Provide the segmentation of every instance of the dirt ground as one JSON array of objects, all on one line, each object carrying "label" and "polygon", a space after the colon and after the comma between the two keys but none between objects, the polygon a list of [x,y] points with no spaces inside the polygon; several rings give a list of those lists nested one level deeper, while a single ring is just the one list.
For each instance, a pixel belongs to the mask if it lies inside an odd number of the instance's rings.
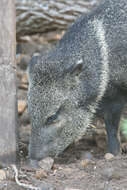
[{"label": "dirt ground", "polygon": [[[25,184],[30,184],[34,190],[127,190],[127,154],[122,154],[116,157],[111,158],[107,158],[105,154],[106,152],[106,146],[105,135],[102,135],[102,133],[98,133],[96,136],[94,132],[93,134],[88,135],[84,136],[80,141],[75,143],[68,148],[64,153],[54,160],[53,168],[47,173],[39,169],[31,169],[27,167],[26,163],[22,162],[20,167],[18,168],[19,172],[18,177],[19,181]],[[26,189],[17,185],[14,179],[12,180],[5,180],[0,182],[0,190],[23,190]],[[25,188],[28,189],[30,188]]]}]

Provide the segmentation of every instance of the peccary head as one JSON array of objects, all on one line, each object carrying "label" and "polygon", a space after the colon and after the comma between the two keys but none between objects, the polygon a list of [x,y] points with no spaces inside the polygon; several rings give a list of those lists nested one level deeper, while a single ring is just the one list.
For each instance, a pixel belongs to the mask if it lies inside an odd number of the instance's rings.
[{"label": "peccary head", "polygon": [[[90,102],[87,98],[83,92],[86,86],[90,86],[87,82],[83,82],[82,77],[91,77],[84,73],[83,62],[82,58],[68,60],[68,57],[64,58],[64,60],[55,53],[53,55],[45,57],[37,57],[33,58],[29,66],[29,80],[28,103],[28,109],[30,114],[32,125],[32,130],[30,146],[30,157],[37,160],[47,156],[55,156],[59,154],[71,143],[82,135],[86,128],[89,122],[90,114],[88,110],[86,103],[84,111],[84,101]],[[89,88],[89,95],[91,93]],[[85,111],[85,119],[84,117],[84,113]]]}]

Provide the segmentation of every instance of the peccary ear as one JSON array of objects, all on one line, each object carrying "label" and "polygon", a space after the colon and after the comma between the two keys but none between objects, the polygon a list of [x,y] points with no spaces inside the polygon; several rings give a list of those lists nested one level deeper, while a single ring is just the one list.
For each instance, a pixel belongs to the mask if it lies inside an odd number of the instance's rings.
[{"label": "peccary ear", "polygon": [[73,65],[69,68],[70,75],[71,74],[75,76],[77,76],[81,73],[83,68],[83,64],[81,63],[77,63]]}]

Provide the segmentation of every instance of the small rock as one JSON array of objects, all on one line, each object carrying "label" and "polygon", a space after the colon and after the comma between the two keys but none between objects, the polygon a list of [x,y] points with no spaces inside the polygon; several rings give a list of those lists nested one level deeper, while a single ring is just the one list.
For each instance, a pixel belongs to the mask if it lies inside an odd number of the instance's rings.
[{"label": "small rock", "polygon": [[50,172],[51,168],[53,167],[54,161],[51,157],[48,157],[38,162],[38,164],[40,167],[42,169],[46,172]]},{"label": "small rock", "polygon": [[104,157],[106,160],[110,160],[114,159],[114,155],[110,153],[106,153]]},{"label": "small rock", "polygon": [[18,103],[18,113],[21,114],[24,112],[27,106],[26,101],[24,100],[19,100]]},{"label": "small rock", "polygon": [[7,179],[6,178],[6,172],[4,170],[0,170],[0,181]]},{"label": "small rock", "polygon": [[28,90],[28,84],[22,84],[22,83],[18,85],[18,88],[24,90]]},{"label": "small rock", "polygon": [[83,160],[81,162],[81,166],[84,168],[88,166],[89,163],[90,165],[90,160],[88,159]]},{"label": "small rock", "polygon": [[38,170],[37,170],[35,175],[36,179],[38,179],[47,178],[47,174],[44,170],[40,169]]}]

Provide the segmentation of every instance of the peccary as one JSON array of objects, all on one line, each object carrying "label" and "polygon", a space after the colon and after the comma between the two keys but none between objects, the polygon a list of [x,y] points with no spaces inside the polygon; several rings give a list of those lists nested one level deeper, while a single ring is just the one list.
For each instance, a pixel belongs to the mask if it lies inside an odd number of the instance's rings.
[{"label": "peccary", "polygon": [[34,56],[31,61],[28,68],[29,78],[28,103],[28,108],[31,119],[32,127],[32,131],[29,150],[29,155],[31,159],[39,160],[47,156],[54,156],[58,155],[75,140],[80,138],[84,133],[96,114],[104,118],[108,139],[108,151],[115,155],[119,153],[120,149],[120,144],[117,135],[120,116],[127,99],[127,0],[106,0],[101,2],[99,6],[90,13],[81,16],[68,30],[63,37],[54,48],[47,55]]}]

